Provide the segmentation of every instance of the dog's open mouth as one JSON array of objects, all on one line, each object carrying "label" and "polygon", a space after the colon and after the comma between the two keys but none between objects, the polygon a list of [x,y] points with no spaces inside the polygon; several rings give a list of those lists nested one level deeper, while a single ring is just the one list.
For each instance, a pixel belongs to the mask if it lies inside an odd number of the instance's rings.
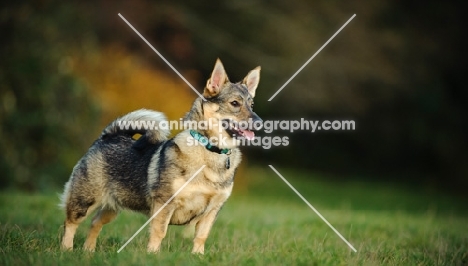
[{"label": "dog's open mouth", "polygon": [[244,127],[246,126],[241,125],[235,121],[231,120],[230,122],[229,120],[228,128],[226,128],[226,131],[233,137],[243,137],[247,139],[248,140],[253,140],[255,137],[255,133],[247,128]]}]

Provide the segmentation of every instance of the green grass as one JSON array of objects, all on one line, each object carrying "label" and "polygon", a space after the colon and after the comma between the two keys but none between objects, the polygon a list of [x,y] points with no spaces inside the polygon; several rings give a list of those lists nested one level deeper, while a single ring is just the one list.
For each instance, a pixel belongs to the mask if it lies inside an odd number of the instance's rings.
[{"label": "green grass", "polygon": [[222,210],[208,239],[204,256],[190,254],[192,240],[181,237],[182,228],[171,226],[159,254],[147,254],[145,250],[148,237],[147,229],[139,235],[120,253],[116,252],[147,219],[143,215],[124,211],[114,222],[104,227],[99,239],[96,253],[88,253],[81,250],[89,224],[89,220],[81,226],[75,238],[75,252],[61,252],[59,248],[64,212],[57,208],[58,198],[55,193],[35,194],[31,195],[18,192],[3,192],[0,197],[0,265],[215,265],[468,265],[468,220],[466,200],[443,194],[428,189],[379,183],[325,181],[299,172],[278,169],[355,247],[359,252],[353,253],[340,238],[314,213],[270,170],[266,168],[249,170],[247,177],[237,180],[241,186],[237,188]]}]

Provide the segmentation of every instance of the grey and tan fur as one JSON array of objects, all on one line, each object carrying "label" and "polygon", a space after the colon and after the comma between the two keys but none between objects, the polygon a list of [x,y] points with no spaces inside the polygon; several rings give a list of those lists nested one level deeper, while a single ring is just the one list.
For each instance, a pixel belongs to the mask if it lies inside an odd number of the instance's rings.
[{"label": "grey and tan fur", "polygon": [[[227,121],[230,126],[225,130],[220,131],[216,129],[197,130],[206,137],[225,137],[229,140],[226,145],[219,145],[220,149],[228,148],[231,152],[224,154],[214,152],[201,145],[189,145],[188,140],[192,137],[188,129],[168,140],[169,130],[120,130],[118,121],[166,121],[165,116],[161,113],[144,109],[132,112],[116,120],[103,130],[102,134],[93,144],[85,155],[75,166],[62,196],[62,205],[66,211],[65,230],[61,245],[64,250],[73,250],[73,239],[78,226],[89,214],[96,212],[92,220],[91,227],[83,248],[90,251],[95,251],[97,237],[104,224],[111,222],[121,210],[128,209],[151,216],[202,166],[207,165],[150,223],[150,238],[147,248],[148,252],[158,252],[169,225],[195,225],[193,253],[204,253],[204,244],[219,211],[232,191],[235,171],[241,160],[241,154],[234,140],[236,136],[248,134],[253,137],[252,129],[241,130],[237,127],[237,123],[251,119],[258,122],[262,120],[252,111],[253,101],[260,76],[260,67],[250,71],[243,81],[238,83],[230,83],[222,64],[218,59],[203,94],[207,101],[197,98],[184,119],[188,121],[201,121],[210,119],[216,123]],[[137,140],[131,137],[137,133],[143,135]],[[230,167],[226,167],[226,161],[229,157]]]}]

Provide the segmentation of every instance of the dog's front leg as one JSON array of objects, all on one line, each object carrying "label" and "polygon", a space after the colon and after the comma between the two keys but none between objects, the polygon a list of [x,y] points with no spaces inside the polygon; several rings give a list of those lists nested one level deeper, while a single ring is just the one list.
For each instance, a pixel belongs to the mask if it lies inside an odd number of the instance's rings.
[{"label": "dog's front leg", "polygon": [[195,230],[195,237],[193,241],[194,245],[193,248],[192,253],[204,254],[204,248],[205,242],[208,236],[212,226],[213,225],[218,213],[220,209],[221,208],[217,208],[212,210],[206,215],[202,218],[200,220],[196,225]]},{"label": "dog's front leg", "polygon": [[[147,249],[148,252],[159,252],[162,241],[166,235],[167,229],[174,210],[170,205],[168,205],[158,213],[150,223],[150,237]],[[152,210],[152,215],[158,211],[162,206],[162,204],[155,204]]]}]

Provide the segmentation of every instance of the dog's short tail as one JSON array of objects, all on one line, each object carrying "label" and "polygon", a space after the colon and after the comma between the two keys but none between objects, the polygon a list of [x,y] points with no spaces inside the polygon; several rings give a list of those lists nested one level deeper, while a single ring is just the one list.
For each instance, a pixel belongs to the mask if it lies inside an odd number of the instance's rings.
[{"label": "dog's short tail", "polygon": [[167,119],[163,113],[145,109],[139,109],[141,110],[134,111],[116,119],[107,126],[103,131],[101,137],[103,138],[114,135],[125,135],[132,136],[136,134],[140,134],[146,136],[147,140],[152,143],[157,143],[166,140],[170,132]]}]

